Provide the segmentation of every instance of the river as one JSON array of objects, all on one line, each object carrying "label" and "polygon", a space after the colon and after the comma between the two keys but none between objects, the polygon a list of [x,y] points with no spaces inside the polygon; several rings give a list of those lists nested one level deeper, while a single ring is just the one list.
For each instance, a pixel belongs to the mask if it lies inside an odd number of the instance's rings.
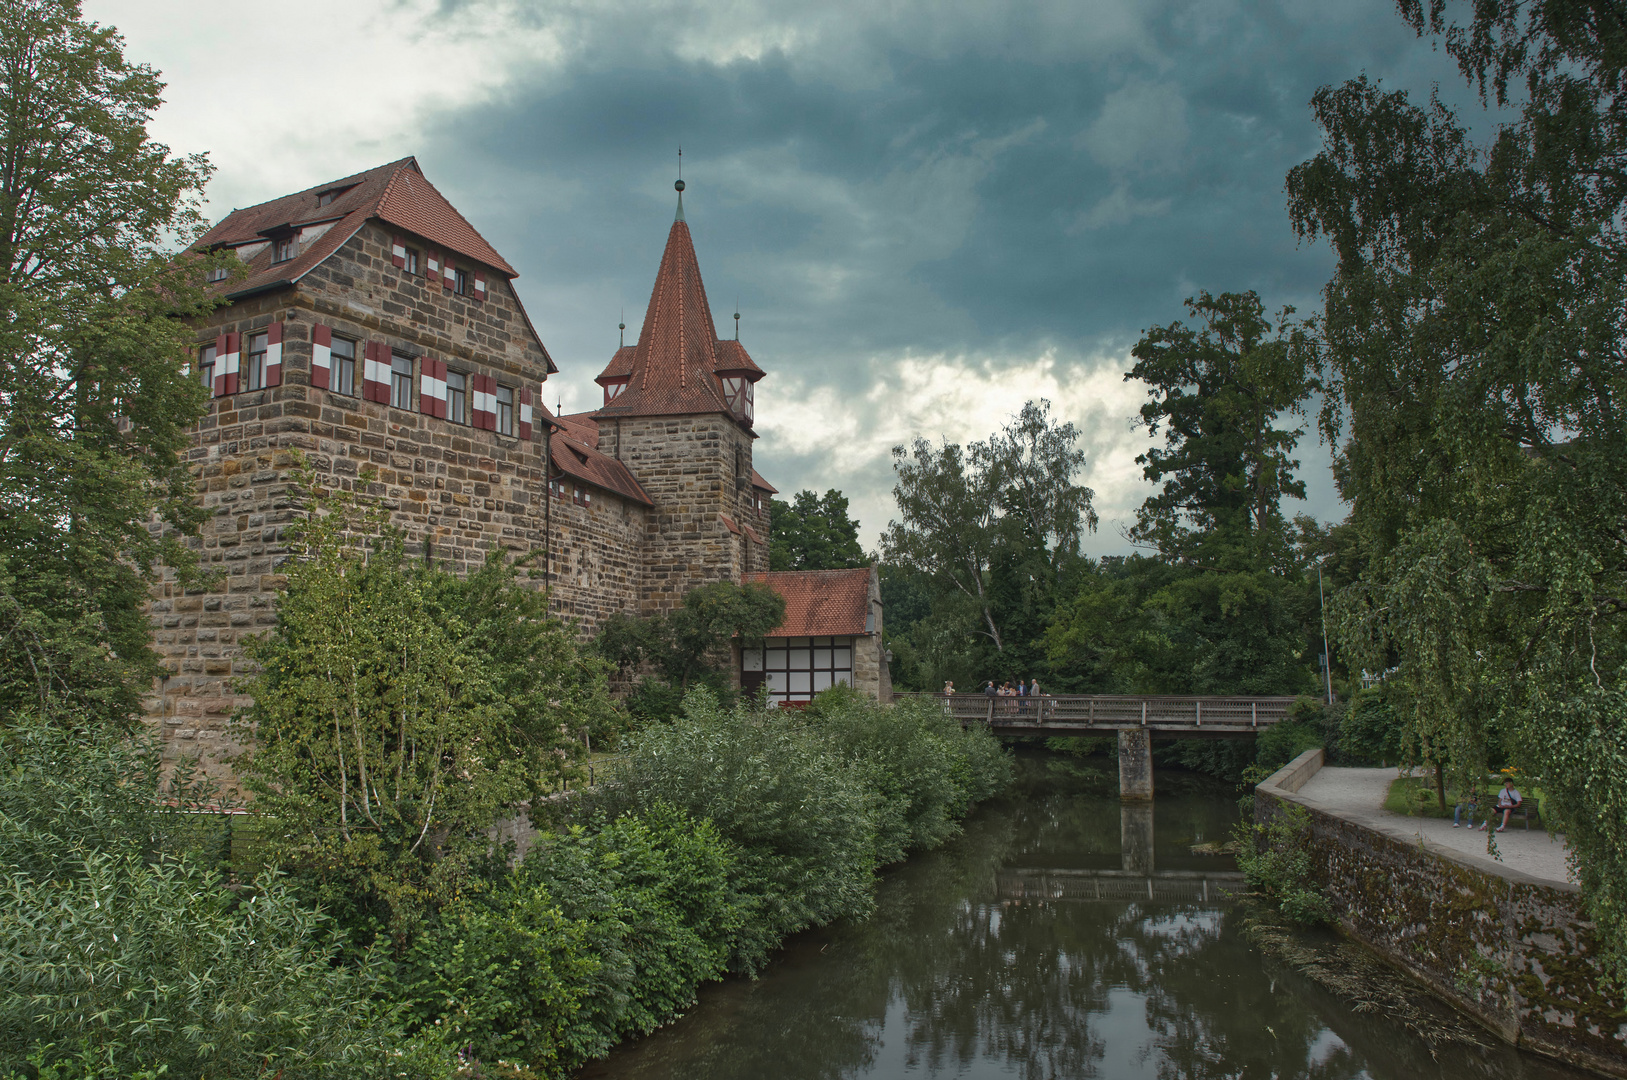
[{"label": "river", "polygon": [[1227,839],[1238,814],[1235,791],[1203,777],[1161,772],[1158,797],[1149,809],[1122,808],[1110,778],[1063,759],[1025,755],[1014,793],[977,811],[960,840],[885,873],[871,920],[798,935],[760,978],[709,985],[686,1017],[583,1070],[583,1080],[794,1080],[913,1077],[1142,1080],[1419,1080],[1579,1080],[1587,1075],[1502,1045],[1329,933],[1251,934],[1249,908],[1228,896],[1240,884],[1232,858],[1191,854],[1192,845]]}]

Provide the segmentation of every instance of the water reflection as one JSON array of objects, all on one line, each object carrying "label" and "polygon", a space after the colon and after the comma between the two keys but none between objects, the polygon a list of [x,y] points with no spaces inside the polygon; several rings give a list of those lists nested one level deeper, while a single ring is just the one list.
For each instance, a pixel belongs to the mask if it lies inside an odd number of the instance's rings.
[{"label": "water reflection", "polygon": [[802,936],[762,980],[710,987],[688,1017],[583,1072],[585,1077],[730,1079],[916,1076],[1218,1080],[1401,1078],[1557,1080],[1581,1075],[1499,1046],[1480,1051],[1454,1050],[1436,1062],[1422,1041],[1388,1017],[1357,1014],[1298,974],[1266,961],[1240,930],[1241,913],[1224,896],[1239,879],[1231,859],[1191,855],[1191,845],[1224,838],[1236,814],[1234,796],[1223,789],[1169,794],[1166,782],[1156,805],[1121,808],[1116,797],[1033,775],[1020,797],[982,811],[953,848],[915,861],[886,877],[876,915],[866,923]]}]

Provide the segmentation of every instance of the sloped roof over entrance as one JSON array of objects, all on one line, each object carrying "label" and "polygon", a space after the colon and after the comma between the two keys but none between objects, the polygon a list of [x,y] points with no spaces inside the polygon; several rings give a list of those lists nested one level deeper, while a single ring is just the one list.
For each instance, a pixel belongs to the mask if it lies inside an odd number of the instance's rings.
[{"label": "sloped roof over entrance", "polygon": [[772,572],[746,575],[745,581],[767,584],[786,601],[786,612],[782,624],[765,637],[835,636],[857,636],[871,632],[869,620],[873,568],[862,567],[853,569],[810,571]]}]

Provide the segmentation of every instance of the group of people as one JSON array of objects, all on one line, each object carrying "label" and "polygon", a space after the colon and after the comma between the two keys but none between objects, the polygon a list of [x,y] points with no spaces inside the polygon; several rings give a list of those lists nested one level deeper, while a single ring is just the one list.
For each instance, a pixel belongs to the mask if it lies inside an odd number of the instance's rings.
[{"label": "group of people", "polygon": [[1475,816],[1482,816],[1478,828],[1483,831],[1500,813],[1501,820],[1495,831],[1500,832],[1505,830],[1512,812],[1522,804],[1524,798],[1515,786],[1512,778],[1506,778],[1503,787],[1498,791],[1495,810],[1489,816],[1481,815],[1479,785],[1472,785],[1468,794],[1455,805],[1453,816],[1453,828],[1464,827],[1475,829]]},{"label": "group of people", "polygon": [[[997,685],[992,679],[986,682],[983,694],[990,697],[1033,697],[1041,695],[1040,685],[1036,677],[1026,683],[1019,679],[1015,687],[1008,681]],[[953,696],[956,692],[953,681],[946,681],[942,693],[946,696]]]}]

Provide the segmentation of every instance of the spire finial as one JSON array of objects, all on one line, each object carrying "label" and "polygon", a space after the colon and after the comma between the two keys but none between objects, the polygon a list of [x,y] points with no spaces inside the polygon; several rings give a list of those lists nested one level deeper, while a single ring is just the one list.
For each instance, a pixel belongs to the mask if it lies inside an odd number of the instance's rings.
[{"label": "spire finial", "polygon": [[625,333],[626,325],[624,320],[625,316],[625,311],[623,307],[621,317],[622,321],[620,321],[618,327],[620,334],[619,343],[619,347],[625,347]]},{"label": "spire finial", "polygon": [[685,184],[682,178],[682,152],[680,143],[678,150],[678,178],[675,183],[675,189],[678,194],[678,202],[675,222],[681,222],[685,220],[682,201],[682,194],[685,189]]},{"label": "spire finial", "polygon": [[736,309],[733,315],[733,318],[735,322],[735,340],[739,342],[739,323],[741,316],[740,317],[738,298],[737,299]]}]

